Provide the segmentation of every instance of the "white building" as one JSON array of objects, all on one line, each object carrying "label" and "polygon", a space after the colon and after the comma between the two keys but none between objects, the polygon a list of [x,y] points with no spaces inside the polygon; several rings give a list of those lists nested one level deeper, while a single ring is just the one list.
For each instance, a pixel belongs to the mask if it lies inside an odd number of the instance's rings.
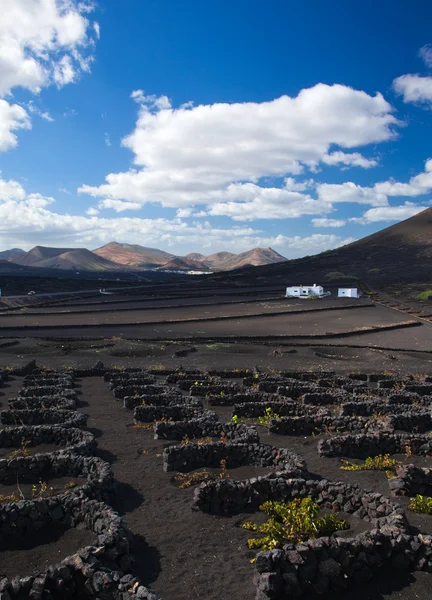
[{"label": "white building", "polygon": [[361,296],[360,295],[357,288],[339,288],[338,291],[338,297],[343,297],[358,298]]},{"label": "white building", "polygon": [[286,290],[286,297],[295,297],[322,296],[324,295],[324,291],[323,287],[315,284],[312,286],[303,286],[303,285],[287,287]]}]

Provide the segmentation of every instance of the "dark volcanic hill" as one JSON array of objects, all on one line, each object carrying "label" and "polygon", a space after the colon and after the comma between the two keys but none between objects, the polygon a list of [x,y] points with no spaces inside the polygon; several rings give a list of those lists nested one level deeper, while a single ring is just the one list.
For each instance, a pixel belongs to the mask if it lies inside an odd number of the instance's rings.
[{"label": "dark volcanic hill", "polygon": [[206,258],[205,256],[199,253],[190,253],[184,256],[186,257],[183,258],[195,260],[202,261]]},{"label": "dark volcanic hill", "polygon": [[148,268],[149,269],[159,267],[170,261],[175,256],[166,252],[157,249],[149,248],[138,245],[126,244],[114,242],[110,242],[104,246],[93,251],[97,255],[110,261],[123,265],[134,267]]},{"label": "dark volcanic hill", "polygon": [[[270,264],[285,262],[287,259],[275,251],[271,248],[254,248],[252,250],[228,257],[225,258],[219,262],[218,267],[221,270],[230,270],[255,266],[269,265]],[[207,262],[207,258],[206,260],[203,262]]]},{"label": "dark volcanic hill", "polygon": [[10,262],[17,265],[41,269],[49,269],[83,271],[92,271],[115,270],[128,269],[127,267],[121,266],[105,259],[84,248],[79,249],[73,248],[56,248],[38,246]]},{"label": "dark volcanic hill", "polygon": [[167,263],[162,266],[161,269],[172,270],[178,270],[185,271],[189,270],[204,271],[210,271],[209,267],[205,264],[199,261],[184,257],[175,257]]},{"label": "dark volcanic hill", "polygon": [[27,253],[23,250],[19,248],[13,248],[11,249],[0,252],[0,260],[12,260],[17,258]]},{"label": "dark volcanic hill", "polygon": [[21,256],[13,259],[14,263],[26,266],[42,266],[38,264],[45,260],[50,259],[61,254],[74,250],[73,248],[57,248],[49,247],[37,246],[32,249]]},{"label": "dark volcanic hill", "polygon": [[[354,276],[377,287],[395,283],[432,283],[432,207],[410,218],[343,247],[316,255],[288,261],[283,263],[253,269],[244,274],[249,282],[258,277],[265,280],[295,284],[305,282],[324,282],[342,275],[347,277]],[[234,277],[239,281],[244,275],[238,272],[223,275],[227,278]],[[220,273],[212,277],[221,277]]]},{"label": "dark volcanic hill", "polygon": [[36,266],[45,268],[56,269],[80,271],[80,270],[89,271],[98,271],[126,269],[127,267],[120,267],[117,263],[107,260],[84,248],[79,249],[73,249],[54,256],[51,258],[40,261]]},{"label": "dark volcanic hill", "polygon": [[184,258],[189,258],[200,261],[215,271],[225,271],[253,266],[258,266],[271,264],[288,260],[270,248],[254,248],[252,250],[238,254],[227,252],[220,252],[207,256],[196,253],[189,254]]}]

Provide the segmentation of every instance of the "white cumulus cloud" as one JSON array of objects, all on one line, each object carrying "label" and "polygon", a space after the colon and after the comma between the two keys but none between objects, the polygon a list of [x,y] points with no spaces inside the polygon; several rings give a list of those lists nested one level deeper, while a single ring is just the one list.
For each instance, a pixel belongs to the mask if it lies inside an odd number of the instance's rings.
[{"label": "white cumulus cloud", "polygon": [[374,206],[386,206],[388,202],[387,196],[371,187],[363,187],[352,182],[346,182],[342,184],[329,184],[325,183],[317,185],[317,190],[318,198],[322,201],[330,204],[345,203],[351,203],[368,204]]},{"label": "white cumulus cloud", "polygon": [[367,210],[360,218],[351,218],[350,221],[362,224],[367,224],[385,221],[401,221],[409,218],[421,212],[429,207],[426,206],[421,206],[411,202],[407,202],[403,205],[397,206],[378,207]]},{"label": "white cumulus cloud", "polygon": [[342,219],[322,218],[315,218],[311,220],[314,227],[325,228],[338,228],[343,227],[346,223],[346,221]]},{"label": "white cumulus cloud", "polygon": [[[130,95],[140,106],[135,130],[123,140],[123,145],[133,151],[135,167],[126,172],[107,174],[105,183],[99,186],[83,185],[78,191],[100,198],[108,198],[141,204],[158,203],[165,207],[183,208],[199,205],[217,205],[216,212],[228,211],[236,217],[238,207],[225,206],[228,197],[229,203],[244,202],[244,185],[251,185],[248,190],[256,194],[247,201],[256,203],[247,210],[248,215],[269,192],[260,186],[260,178],[269,177],[290,177],[323,162],[334,165],[372,167],[376,162],[357,153],[345,153],[342,149],[350,149],[393,139],[400,123],[394,115],[391,105],[379,94],[373,95],[341,85],[318,84],[312,88],[304,89],[295,97],[284,96],[268,102],[222,103],[195,106],[188,104],[173,109],[168,98],[147,95],[141,90],[136,90]],[[310,214],[310,199],[305,199],[306,214]],[[290,213],[290,206],[285,209],[279,208],[278,213]],[[240,197],[232,197],[233,188],[240,193]]]},{"label": "white cumulus cloud", "polygon": [[403,96],[403,102],[408,103],[424,104],[428,105],[432,103],[432,77],[428,76],[423,76],[416,74],[407,74],[396,78],[393,82],[393,87],[396,93]]},{"label": "white cumulus cloud", "polygon": [[207,221],[187,223],[178,216],[173,219],[156,218],[152,219],[123,217],[109,218],[100,217],[96,208],[88,208],[86,217],[58,213],[51,209],[54,199],[35,193],[28,194],[17,181],[0,179],[0,249],[18,246],[28,249],[36,244],[78,247],[83,246],[94,248],[114,240],[166,248],[174,252],[188,252],[192,249],[209,253],[223,249],[240,252],[256,247],[276,246],[281,253],[293,258],[316,253],[354,241],[350,238],[343,239],[337,236],[316,234],[307,237],[277,235],[265,236],[262,231],[250,227],[238,226],[226,229],[214,227]]},{"label": "white cumulus cloud", "polygon": [[[0,152],[17,146],[16,129],[30,127],[29,113],[23,107],[19,113],[16,104],[12,104],[5,100],[18,86],[37,94],[43,88],[52,84],[61,87],[78,79],[82,71],[88,71],[93,55],[95,42],[99,32],[87,17],[94,8],[94,3],[74,0],[1,0],[0,15],[0,99],[0,144]],[[41,112],[40,116],[47,120],[51,119],[49,112]]]}]

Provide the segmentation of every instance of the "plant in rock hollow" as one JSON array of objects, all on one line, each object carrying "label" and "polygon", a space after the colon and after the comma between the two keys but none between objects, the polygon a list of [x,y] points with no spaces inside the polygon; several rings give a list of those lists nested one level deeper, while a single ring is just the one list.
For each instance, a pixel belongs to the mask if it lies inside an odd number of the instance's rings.
[{"label": "plant in rock hollow", "polygon": [[250,531],[264,534],[264,537],[248,539],[248,548],[266,551],[281,547],[288,543],[297,543],[324,535],[330,535],[338,530],[344,530],[350,528],[345,520],[339,520],[335,514],[330,514],[318,517],[320,507],[310,498],[295,499],[287,504],[275,501],[266,501],[260,506],[260,510],[268,514],[270,518],[264,523],[260,525],[247,521],[241,527]]},{"label": "plant in rock hollow", "polygon": [[279,419],[281,418],[279,414],[275,413],[271,407],[267,407],[265,410],[265,414],[264,415],[257,418],[257,423],[266,427],[268,427],[271,420]]},{"label": "plant in rock hollow", "polygon": [[28,446],[30,442],[26,441],[24,437],[21,438],[21,443],[20,448],[17,449],[11,452],[9,456],[9,462],[11,462],[15,459],[21,457],[26,457],[31,455],[31,451],[28,447]]},{"label": "plant in rock hollow", "polygon": [[367,457],[363,463],[357,464],[345,459],[341,459],[342,466],[340,467],[342,470],[351,471],[374,470],[385,471],[387,478],[391,478],[395,476],[397,467],[401,465],[401,462],[391,458],[389,454],[381,455],[381,454],[374,457]]},{"label": "plant in rock hollow", "polygon": [[411,498],[408,507],[408,509],[414,512],[432,515],[432,497],[423,496],[418,494],[413,498]]}]

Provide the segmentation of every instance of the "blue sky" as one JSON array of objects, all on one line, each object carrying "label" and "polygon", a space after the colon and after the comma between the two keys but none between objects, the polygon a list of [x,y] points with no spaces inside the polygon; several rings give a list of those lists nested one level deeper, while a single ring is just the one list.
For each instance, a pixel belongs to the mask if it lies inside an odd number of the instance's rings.
[{"label": "blue sky", "polygon": [[0,249],[19,246],[28,249],[36,244],[95,248],[113,240],[152,246],[182,254],[196,250],[205,254],[223,250],[238,252],[257,246],[270,246],[290,258],[319,252],[365,236],[431,206],[432,166],[430,145],[432,120],[432,5],[423,1],[373,1],[354,2],[311,0],[295,3],[278,0],[264,1],[142,0],[86,2],[71,0],[5,0],[0,28]]}]

